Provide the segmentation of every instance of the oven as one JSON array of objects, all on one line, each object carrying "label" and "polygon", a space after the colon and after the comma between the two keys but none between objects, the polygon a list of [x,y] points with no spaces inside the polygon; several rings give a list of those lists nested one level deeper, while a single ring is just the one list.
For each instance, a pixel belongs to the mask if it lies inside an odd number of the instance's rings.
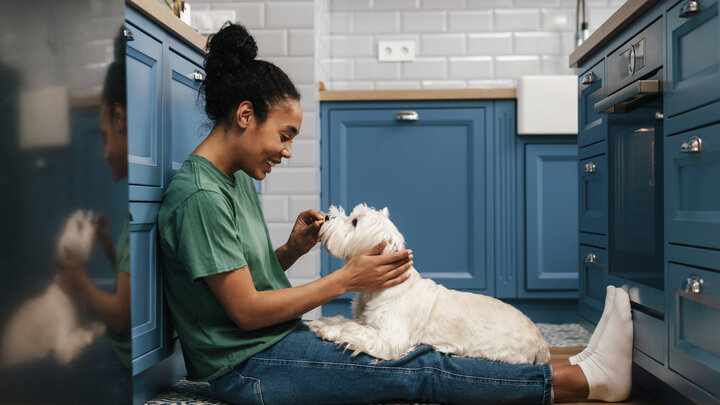
[{"label": "oven", "polygon": [[662,147],[663,141],[662,85],[663,41],[662,20],[658,19],[608,56],[606,60],[608,96],[594,104],[595,113],[607,113],[608,131],[608,179],[609,183],[608,264],[609,284],[627,287],[634,307],[640,307],[647,313],[662,318],[664,313],[664,252]]}]

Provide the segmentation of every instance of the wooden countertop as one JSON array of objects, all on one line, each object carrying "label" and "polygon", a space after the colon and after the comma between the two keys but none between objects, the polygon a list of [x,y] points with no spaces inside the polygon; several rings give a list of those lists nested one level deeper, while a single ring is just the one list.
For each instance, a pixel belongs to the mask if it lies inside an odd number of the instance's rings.
[{"label": "wooden countertop", "polygon": [[128,5],[139,12],[188,45],[203,53],[205,52],[206,42],[205,37],[174,15],[172,11],[164,5],[159,3],[155,0],[125,0]]},{"label": "wooden countertop", "polygon": [[516,98],[516,88],[474,88],[452,89],[432,89],[410,90],[324,90],[322,84],[317,93],[317,100],[322,101],[379,101],[383,100],[387,101],[392,100],[447,100],[470,99],[512,99]]},{"label": "wooden countertop", "polygon": [[576,68],[585,60],[610,41],[621,31],[629,25],[651,7],[656,4],[659,0],[627,0],[615,13],[596,30],[577,48],[569,55],[569,67]]}]

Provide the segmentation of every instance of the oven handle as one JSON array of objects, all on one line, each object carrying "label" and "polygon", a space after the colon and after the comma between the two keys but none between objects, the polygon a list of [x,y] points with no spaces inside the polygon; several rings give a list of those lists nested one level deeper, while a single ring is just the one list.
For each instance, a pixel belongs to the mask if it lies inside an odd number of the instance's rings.
[{"label": "oven handle", "polygon": [[661,80],[639,80],[627,86],[615,93],[601,100],[594,104],[594,113],[603,113],[614,114],[627,112],[629,106],[634,104],[645,97],[659,95],[663,93],[663,84]]}]

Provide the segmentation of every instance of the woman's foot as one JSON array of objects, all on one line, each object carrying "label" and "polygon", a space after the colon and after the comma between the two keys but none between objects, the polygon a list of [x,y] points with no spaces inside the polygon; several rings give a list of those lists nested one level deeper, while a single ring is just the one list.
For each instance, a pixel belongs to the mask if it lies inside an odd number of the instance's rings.
[{"label": "woman's foot", "polygon": [[[629,296],[623,289],[615,288],[614,295],[613,311],[609,313],[601,335],[596,341],[596,346],[586,359],[580,360],[577,364],[582,370],[587,380],[589,388],[588,398],[611,402],[616,402],[624,400],[629,396],[632,385],[632,362],[633,328]],[[605,312],[609,311],[606,306]]]},{"label": "woman's foot", "polygon": [[615,287],[608,284],[604,309],[600,320],[591,337],[587,346],[583,351],[576,355],[568,358],[570,364],[574,365],[587,358],[594,352],[607,324],[607,322],[611,315],[614,311]]}]

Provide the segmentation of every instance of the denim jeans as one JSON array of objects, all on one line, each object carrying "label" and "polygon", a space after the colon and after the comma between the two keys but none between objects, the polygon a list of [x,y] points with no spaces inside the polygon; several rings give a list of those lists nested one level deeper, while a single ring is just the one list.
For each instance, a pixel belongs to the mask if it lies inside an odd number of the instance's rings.
[{"label": "denim jeans", "polygon": [[331,342],[321,340],[305,327],[301,327],[271,347],[240,364],[235,369],[211,382],[213,389],[220,398],[233,404],[344,404],[393,403],[492,404],[552,404],[552,368],[548,365],[517,365],[458,357],[434,351],[430,346],[421,346],[401,359],[393,361],[379,361],[363,353],[351,358],[351,351],[344,351]]}]

